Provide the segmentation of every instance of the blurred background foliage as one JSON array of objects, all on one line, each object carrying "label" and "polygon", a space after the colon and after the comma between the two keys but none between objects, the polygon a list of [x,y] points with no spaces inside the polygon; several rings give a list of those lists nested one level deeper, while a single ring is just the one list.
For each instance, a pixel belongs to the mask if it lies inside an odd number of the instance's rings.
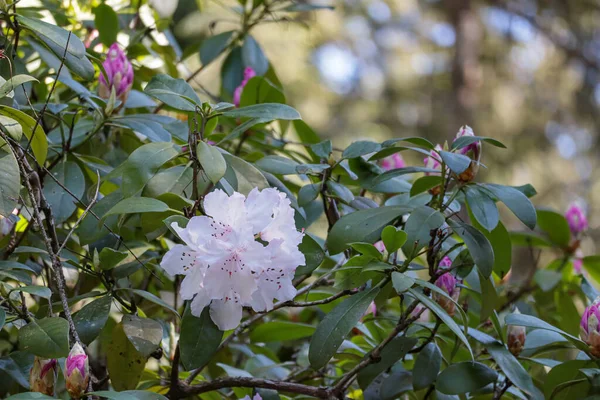
[{"label": "blurred background foliage", "polygon": [[[590,233],[581,246],[586,254],[598,253],[594,243],[600,235],[598,219],[600,180],[597,175],[600,90],[600,6],[596,1],[410,0],[325,0],[313,3],[296,1],[295,8],[304,10],[319,6],[335,8],[314,13],[279,12],[275,5],[266,21],[250,29],[283,84],[287,101],[301,112],[303,119],[324,138],[330,138],[339,149],[358,139],[381,141],[394,137],[421,136],[440,143],[454,136],[460,125],[470,124],[477,135],[494,137],[507,145],[508,151],[488,150],[482,159],[492,172],[481,171],[479,180],[490,180],[515,185],[531,182],[539,193],[533,202],[563,210],[573,201],[585,207],[590,221]],[[238,28],[244,18],[241,3],[230,0],[107,0],[108,4],[118,13],[120,31],[118,40],[135,60],[136,80],[134,87],[140,91],[150,77],[161,71],[187,79],[213,101],[225,97],[220,73],[225,54],[203,69],[198,50],[208,37]],[[111,39],[98,37],[92,23],[96,17],[106,22],[107,18],[96,11],[101,1],[22,0],[19,7],[37,5],[62,25],[70,18],[72,23],[83,16],[89,46],[102,54],[102,43]],[[420,165],[419,155],[406,154],[409,165]],[[67,5],[67,13],[57,12],[62,6]]]}]

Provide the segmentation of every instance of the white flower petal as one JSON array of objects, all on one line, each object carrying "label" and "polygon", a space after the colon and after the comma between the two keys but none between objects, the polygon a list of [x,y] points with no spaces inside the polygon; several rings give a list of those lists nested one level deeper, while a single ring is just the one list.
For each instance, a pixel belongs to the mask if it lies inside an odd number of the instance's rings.
[{"label": "white flower petal", "polygon": [[200,317],[203,310],[209,304],[211,300],[206,294],[204,291],[200,291],[194,298],[191,303],[190,306],[192,315],[197,316],[195,317]]},{"label": "white flower petal", "polygon": [[233,301],[214,300],[211,304],[210,309],[210,316],[220,330],[224,331],[236,328],[239,324],[242,318],[242,305]]},{"label": "white flower petal", "polygon": [[191,271],[183,280],[180,287],[180,294],[183,300],[189,300],[193,298],[195,294],[202,290],[202,289],[205,272],[205,268],[198,266]]},{"label": "white flower petal", "polygon": [[260,191],[255,187],[249,194],[245,202],[247,214],[247,221],[252,227],[252,232],[256,234],[262,231],[271,223],[274,211],[280,202],[281,196],[285,196],[284,194],[275,189],[271,188],[264,189]]},{"label": "white flower petal", "polygon": [[166,253],[160,264],[161,268],[163,269],[172,276],[178,275],[184,275],[189,273],[191,268],[199,264],[196,258],[196,254],[192,249],[187,246],[178,244]]}]

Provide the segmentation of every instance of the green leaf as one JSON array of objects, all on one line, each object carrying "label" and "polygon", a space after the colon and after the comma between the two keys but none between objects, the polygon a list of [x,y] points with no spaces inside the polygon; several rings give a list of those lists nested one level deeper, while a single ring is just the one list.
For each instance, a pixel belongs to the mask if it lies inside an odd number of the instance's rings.
[{"label": "green leaf", "polygon": [[107,364],[109,375],[113,388],[119,391],[135,389],[137,386],[145,367],[146,361],[146,357],[139,353],[127,337],[124,330],[122,322],[120,323],[112,330],[106,353],[107,357]]},{"label": "green leaf", "polygon": [[182,362],[186,370],[191,370],[206,364],[211,360],[219,345],[223,336],[223,332],[219,330],[210,317],[209,307],[205,307],[200,317],[196,317],[191,314],[191,310],[187,307],[184,313],[182,321],[180,341],[181,357]]},{"label": "green leaf", "polygon": [[493,184],[484,184],[483,186],[489,190],[513,212],[525,225],[531,229],[534,229],[536,225],[536,211],[531,202],[522,192],[512,187]]},{"label": "green leaf", "polygon": [[399,249],[406,243],[408,236],[406,232],[399,230],[395,227],[391,226],[386,226],[382,232],[381,237],[386,249],[390,254],[395,253]]},{"label": "green leaf", "polygon": [[16,287],[10,291],[16,291],[28,293],[34,295],[50,300],[51,296],[52,296],[52,292],[48,287],[42,286],[23,286],[19,287]]},{"label": "green leaf", "polygon": [[147,318],[143,318],[133,315],[126,315],[123,316],[121,323],[125,334],[129,340],[141,355],[147,358],[159,347],[163,336],[163,329],[161,324],[154,320]]},{"label": "green leaf", "polygon": [[424,138],[420,137],[408,137],[406,138],[402,138],[386,140],[386,141],[382,143],[382,147],[389,147],[399,142],[406,142],[410,143],[427,148],[427,149],[432,150],[436,147],[428,140]]},{"label": "green leaf", "polygon": [[23,129],[20,123],[13,119],[9,117],[3,116],[5,115],[0,115],[0,128],[2,128],[5,133],[7,133],[10,137],[16,141],[20,141],[23,133]]},{"label": "green leaf", "polygon": [[369,141],[358,141],[353,143],[344,150],[341,157],[345,159],[350,158],[354,158],[369,154],[381,150],[381,144]]},{"label": "green leaf", "polygon": [[197,148],[197,153],[198,159],[202,166],[204,171],[212,183],[215,184],[225,175],[227,168],[226,162],[220,151],[215,147],[203,141],[199,141]]},{"label": "green leaf", "polygon": [[104,247],[99,254],[100,268],[103,270],[109,270],[115,267],[128,256],[128,252],[121,252],[113,249],[109,247]]},{"label": "green leaf", "polygon": [[100,391],[90,392],[89,394],[112,400],[166,400],[168,399],[164,396],[152,391],[132,390],[128,390],[119,392],[107,391]]},{"label": "green leaf", "polygon": [[[59,224],[67,220],[73,213],[77,207],[76,202],[72,195],[80,199],[83,197],[85,190],[85,178],[77,163],[69,161],[65,161],[57,164],[50,172],[55,179],[48,176],[44,179],[44,187],[43,189],[45,197],[52,209],[56,224]],[[56,179],[72,193],[70,194],[54,180]]]},{"label": "green leaf", "polygon": [[431,232],[439,228],[444,223],[445,219],[443,215],[438,211],[426,206],[422,206],[414,209],[405,224],[404,229],[407,235],[407,241],[402,247],[404,254],[408,257],[412,257],[418,253],[418,251],[429,244],[431,240]]},{"label": "green leaf", "polygon": [[79,59],[84,57],[86,53],[86,48],[79,38],[75,35],[71,34],[69,39],[69,31],[53,24],[48,23],[38,19],[30,18],[21,15],[17,15],[17,18],[20,24],[33,32],[44,41],[52,43],[55,46],[63,50],[67,47],[67,52]]},{"label": "green leaf", "polygon": [[506,315],[505,320],[505,324],[510,325],[514,325],[547,330],[558,333],[567,339],[579,349],[587,353],[589,352],[589,347],[582,340],[563,331],[531,315],[519,314],[513,314]]},{"label": "green leaf", "polygon": [[293,175],[297,174],[296,168],[299,164],[295,161],[286,157],[279,156],[275,155],[268,155],[260,159],[255,162],[255,165],[262,170],[273,174],[284,175]]},{"label": "green leaf", "polygon": [[347,248],[351,243],[360,242],[373,243],[378,240],[384,227],[394,220],[407,213],[410,212],[411,208],[402,206],[387,206],[385,207],[361,210],[346,215],[336,222],[329,234],[326,244],[330,254],[338,254]]},{"label": "green leaf", "polygon": [[480,272],[487,278],[491,275],[494,264],[494,252],[490,243],[483,233],[471,226],[454,220],[448,220],[449,225],[459,237],[463,240],[467,247]]},{"label": "green leaf", "polygon": [[227,47],[232,36],[235,31],[228,31],[210,37],[204,40],[200,48],[199,53],[201,63],[205,65],[210,63],[216,59]]},{"label": "green leaf", "polygon": [[144,92],[150,96],[155,98],[175,109],[184,111],[195,112],[196,106],[200,106],[202,103],[195,91],[185,80],[172,78],[171,76],[164,74],[159,74],[152,77],[144,89]]},{"label": "green leaf", "polygon": [[37,392],[25,392],[17,394],[10,396],[5,400],[35,400],[42,399],[40,400],[51,399],[55,399],[55,397],[53,397]]},{"label": "green leaf", "polygon": [[305,122],[301,120],[294,120],[293,125],[296,132],[302,143],[311,144],[316,144],[321,142],[319,135],[309,126]]},{"label": "green leaf", "polygon": [[[0,373],[3,378],[2,384],[15,382],[25,388],[29,388],[28,376],[30,364],[24,367],[21,360],[26,359],[27,365],[32,362],[28,360],[34,358],[27,353],[19,352],[13,352],[11,355],[0,358]],[[7,374],[9,378],[9,382],[5,382]],[[34,394],[30,399],[36,398]],[[16,398],[14,395],[8,398]],[[28,398],[24,396],[20,398]],[[41,393],[37,393],[42,396]]]},{"label": "green leaf", "polygon": [[470,213],[469,215],[474,227],[482,232],[485,237],[489,240],[493,250],[494,256],[494,263],[493,270],[500,278],[504,278],[510,269],[512,264],[512,244],[510,235],[505,226],[499,221],[497,225],[490,233],[481,227],[475,218]]},{"label": "green leaf", "polygon": [[410,196],[413,197],[432,188],[439,186],[443,180],[441,176],[431,175],[429,176],[425,176],[421,177],[414,181],[410,191]]},{"label": "green leaf", "polygon": [[0,215],[9,218],[16,206],[19,198],[20,184],[20,170],[16,159],[10,147],[4,139],[0,138],[0,171],[3,171],[0,175]]},{"label": "green leaf", "polygon": [[377,260],[381,260],[382,259],[382,255],[379,251],[373,244],[367,243],[358,242],[356,243],[352,243],[350,244],[353,249],[363,255],[371,257]]},{"label": "green leaf", "polygon": [[406,291],[412,287],[415,282],[415,280],[409,276],[403,273],[399,272],[392,272],[392,275],[391,275],[393,287],[398,294],[400,294]]},{"label": "green leaf", "polygon": [[105,3],[102,3],[92,9],[94,16],[94,25],[98,29],[100,42],[108,47],[117,41],[117,35],[119,31],[119,20],[116,12],[109,6]]},{"label": "green leaf", "polygon": [[153,294],[149,292],[143,290],[128,288],[121,288],[117,290],[128,291],[137,295],[145,299],[166,309],[172,312],[179,317],[177,310],[160,298]]},{"label": "green leaf", "polygon": [[332,144],[331,140],[326,140],[319,143],[311,145],[310,148],[313,152],[314,154],[320,158],[327,160],[332,152]]},{"label": "green leaf", "polygon": [[111,305],[111,296],[106,295],[87,304],[73,316],[73,322],[81,340],[84,344],[88,345],[97,338],[107,321],[109,316]]},{"label": "green leaf", "polygon": [[252,118],[257,118],[261,120],[261,123],[277,120],[296,120],[301,119],[300,113],[293,108],[285,104],[273,103],[263,103],[249,106],[231,109],[223,112],[224,116],[235,118],[245,117]]},{"label": "green leaf", "polygon": [[434,173],[439,174],[440,171],[435,169],[423,167],[406,167],[404,168],[398,168],[387,171],[382,174],[378,175],[373,181],[373,185],[377,185],[382,183],[393,178],[408,174],[419,173],[423,172],[424,173]]},{"label": "green leaf", "polygon": [[153,119],[154,116],[150,114],[133,114],[131,115],[111,117],[108,121],[111,125],[113,125],[132,130],[147,137],[151,142],[170,142],[172,138],[171,133],[163,127],[163,123]]},{"label": "green leaf", "polygon": [[586,368],[598,367],[594,361],[586,360],[569,360],[552,368],[546,376],[543,389],[544,393],[546,399],[559,400],[586,399],[596,399],[598,395],[590,397],[586,397],[590,392],[591,386],[588,380],[580,370]]},{"label": "green leaf", "polygon": [[254,166],[238,157],[228,154],[222,154],[227,164],[227,170],[225,176],[225,178],[230,185],[237,191],[245,195],[247,195],[253,188],[263,189],[269,187],[268,182],[263,174]]},{"label": "green leaf", "polygon": [[373,289],[361,292],[346,299],[332,310],[325,317],[319,324],[314,334],[311,339],[308,356],[311,366],[315,369],[323,367],[331,359],[346,337],[364,314],[370,304],[375,298],[379,292],[379,288],[373,288]]},{"label": "green leaf", "polygon": [[465,187],[466,199],[468,205],[478,223],[487,231],[490,232],[499,224],[499,214],[494,200],[487,195],[486,192],[475,185],[469,185]]},{"label": "green leaf", "polygon": [[354,195],[347,186],[331,180],[327,182],[327,188],[330,193],[341,199],[343,203],[350,204],[354,199]]},{"label": "green leaf", "polygon": [[549,210],[537,209],[537,226],[548,235],[548,238],[554,243],[565,248],[569,246],[571,238],[571,234],[568,223],[565,217],[559,213]]},{"label": "green leaf", "polygon": [[322,248],[320,244],[309,234],[305,234],[300,245],[299,244],[299,249],[305,257],[305,265],[297,267],[295,274],[296,277],[312,273],[322,263],[325,258],[325,253]]},{"label": "green leaf", "polygon": [[241,83],[243,79],[244,66],[242,58],[241,49],[239,46],[234,46],[223,62],[221,69],[221,84],[224,92],[230,96],[232,96],[235,90]]},{"label": "green leaf", "polygon": [[[467,349],[473,358],[472,350],[463,330],[457,325],[453,318],[449,316],[447,312],[433,300],[425,295],[419,290],[412,289],[408,289],[408,292],[415,298],[421,302],[424,306],[428,308],[442,320],[448,327],[465,345]],[[460,309],[460,305],[458,308]]]},{"label": "green leaf", "polygon": [[[33,81],[38,82],[37,78],[27,75],[22,74],[14,76],[10,79],[4,82],[0,87],[0,99],[6,96],[13,91],[16,87],[25,83]],[[15,139],[18,140],[20,139]]]},{"label": "green leaf", "polygon": [[18,333],[20,348],[40,357],[47,358],[59,358],[66,357],[69,352],[69,328],[68,323],[64,318],[53,317],[32,321],[20,329]]},{"label": "green leaf", "polygon": [[413,385],[415,390],[419,390],[429,386],[435,382],[441,367],[442,359],[441,351],[435,342],[429,343],[418,353],[413,370]]},{"label": "green leaf", "polygon": [[6,321],[6,311],[5,313],[4,309],[0,309],[0,331],[3,328]]},{"label": "green leaf", "polygon": [[314,333],[316,328],[314,326],[306,324],[283,321],[271,321],[258,326],[250,333],[250,339],[254,342],[260,342],[264,343],[273,342],[290,341],[312,336]]},{"label": "green leaf", "polygon": [[480,271],[478,275],[481,291],[481,303],[480,318],[480,322],[486,322],[493,313],[497,305],[498,297],[496,289],[492,277],[487,278],[482,276]]},{"label": "green leaf", "polygon": [[447,368],[442,371],[437,380],[436,389],[445,394],[452,395],[462,394],[472,392],[481,388],[497,380],[498,376],[497,372],[484,364],[477,362],[471,362],[467,361],[449,365]]},{"label": "green leaf", "polygon": [[269,67],[269,62],[257,41],[250,35],[247,35],[245,38],[244,43],[242,47],[242,59],[245,66],[250,67],[255,71],[257,75],[264,75],[268,71]]},{"label": "green leaf", "polygon": [[451,148],[452,150],[464,148],[473,143],[480,142],[485,142],[501,148],[507,148],[504,144],[497,140],[492,138],[487,137],[469,136],[463,136],[458,138],[452,143]]},{"label": "green leaf", "polygon": [[169,209],[168,205],[163,202],[153,198],[139,197],[132,197],[121,200],[103,216],[105,218],[111,215],[131,214],[137,213],[160,212],[168,211]]},{"label": "green leaf", "polygon": [[6,106],[0,105],[0,114],[13,119],[21,124],[23,132],[27,138],[31,143],[31,148],[36,159],[39,165],[44,165],[47,156],[48,144],[46,134],[39,123],[35,129],[35,134],[33,130],[36,125],[35,120],[31,117],[23,112]]},{"label": "green leaf", "polygon": [[299,206],[303,207],[309,204],[318,197],[321,189],[321,183],[315,183],[313,184],[309,184],[301,187],[298,194],[298,202]]},{"label": "green leaf", "polygon": [[466,156],[461,154],[444,151],[440,151],[440,155],[444,163],[456,174],[460,174],[467,170],[471,163],[471,159]]},{"label": "green leaf", "polygon": [[380,359],[377,363],[370,364],[359,372],[357,379],[359,385],[363,390],[367,388],[371,382],[377,378],[382,373],[392,366],[406,355],[418,341],[416,338],[402,336],[394,338],[385,348]]},{"label": "green leaf", "polygon": [[324,171],[330,168],[330,166],[326,164],[301,164],[297,166],[296,167],[296,173],[301,174],[306,174],[319,175]]}]

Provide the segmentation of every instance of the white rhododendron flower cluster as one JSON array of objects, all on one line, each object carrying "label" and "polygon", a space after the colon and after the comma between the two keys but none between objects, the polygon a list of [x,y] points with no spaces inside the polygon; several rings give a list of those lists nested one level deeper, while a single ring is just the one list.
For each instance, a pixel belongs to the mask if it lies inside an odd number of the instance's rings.
[{"label": "white rhododendron flower cluster", "polygon": [[255,188],[246,196],[236,192],[229,196],[221,190],[215,190],[206,196],[203,203],[206,216],[198,216],[191,218],[186,228],[181,228],[176,222],[171,225],[186,245],[177,244],[164,257],[160,266],[171,275],[185,275],[180,288],[180,294],[184,300],[191,300],[191,313],[199,317],[204,308],[210,305],[210,316],[220,330],[229,330],[238,326],[242,317],[242,308],[247,305],[257,311],[265,311],[272,308],[274,299],[285,301],[293,299],[297,293],[292,281],[296,268],[305,263],[305,258],[298,248],[303,236],[295,227],[294,210],[285,194],[271,188],[260,191]]}]

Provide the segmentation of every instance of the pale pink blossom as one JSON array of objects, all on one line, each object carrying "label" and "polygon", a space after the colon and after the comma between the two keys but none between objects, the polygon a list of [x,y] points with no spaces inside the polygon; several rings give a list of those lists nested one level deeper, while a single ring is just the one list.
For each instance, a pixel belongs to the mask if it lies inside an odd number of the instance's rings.
[{"label": "pale pink blossom", "polygon": [[568,223],[570,229],[573,235],[577,236],[588,228],[588,222],[585,214],[583,210],[579,205],[575,204],[571,204],[565,214],[565,217]]},{"label": "pale pink blossom", "polygon": [[250,306],[256,311],[266,311],[272,309],[274,299],[285,301],[293,299],[297,293],[292,281],[296,268],[305,262],[304,255],[297,249],[304,235],[296,230],[294,219],[294,210],[285,194],[271,188],[260,191],[254,188],[247,197],[237,192],[230,196],[221,190],[215,190],[206,196],[203,204],[206,215],[191,218],[186,228],[181,228],[176,222],[171,225],[186,244],[174,246],[164,257],[160,265],[169,275],[186,275],[179,290],[183,300],[191,300],[191,310],[193,315],[199,316],[205,307],[210,306],[210,317],[221,330],[234,329],[242,319],[242,306]]},{"label": "pale pink blossom", "polygon": [[75,343],[68,356],[65,363],[66,370],[65,375],[66,387],[71,397],[77,399],[81,397],[87,390],[90,377],[89,374],[89,362],[88,357],[79,343]]},{"label": "pale pink blossom", "polygon": [[600,331],[599,327],[600,319],[600,298],[597,298],[592,304],[586,308],[582,316],[580,324],[580,337],[590,348],[591,353],[596,357],[600,357]]},{"label": "pale pink blossom", "polygon": [[374,244],[375,248],[381,253],[383,254],[385,251],[385,246],[383,242],[383,241],[380,240]]},{"label": "pale pink blossom", "polygon": [[[424,158],[424,164],[426,168],[435,169],[441,171],[441,160],[440,156],[438,152],[443,150],[440,144],[436,145],[434,150],[431,150],[429,156]],[[431,172],[426,172],[425,175],[439,175],[439,173]]]},{"label": "pale pink blossom", "polygon": [[380,163],[381,167],[386,171],[387,171],[400,168],[405,168],[406,164],[403,158],[400,153],[395,153],[391,155],[382,159]]}]

